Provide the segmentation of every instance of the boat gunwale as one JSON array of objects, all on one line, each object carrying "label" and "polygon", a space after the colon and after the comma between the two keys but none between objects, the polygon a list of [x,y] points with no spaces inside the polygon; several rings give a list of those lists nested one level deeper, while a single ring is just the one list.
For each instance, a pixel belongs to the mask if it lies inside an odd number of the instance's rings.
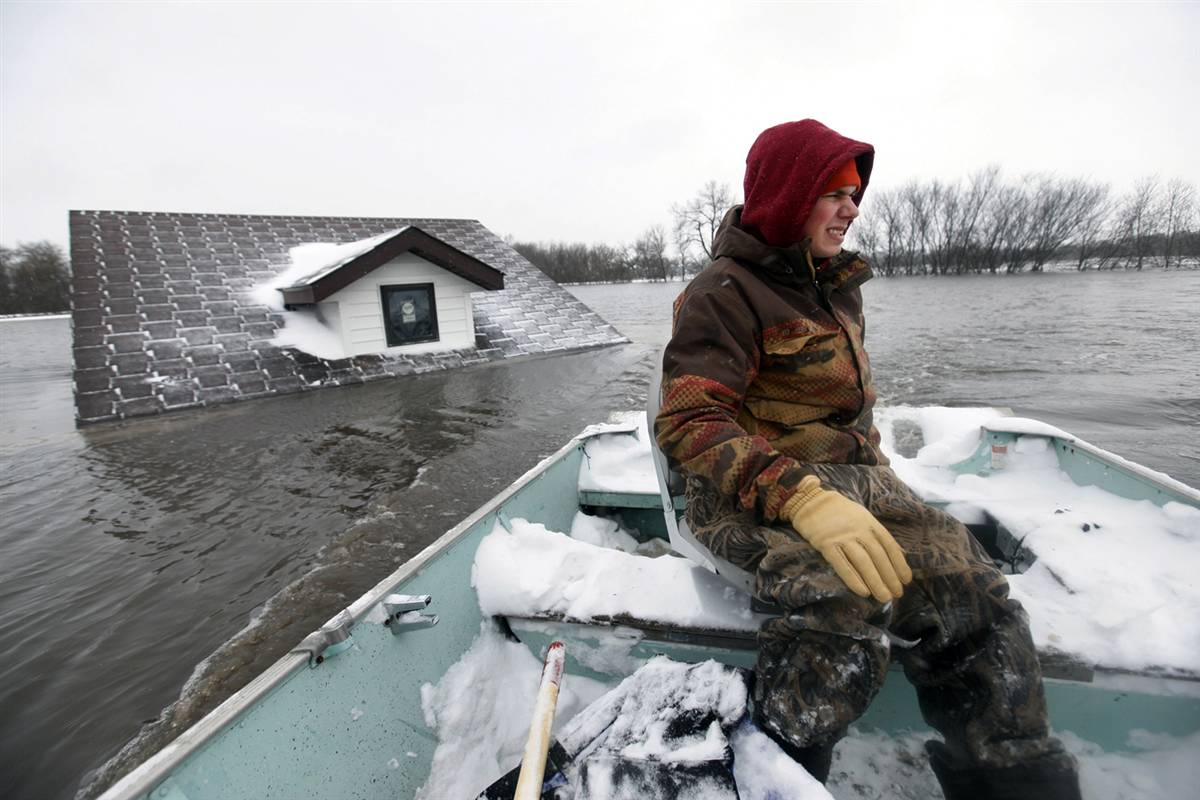
[{"label": "boat gunwale", "polygon": [[[193,754],[237,721],[259,701],[309,663],[309,653],[291,650],[194,724],[103,792],[97,800],[128,800],[132,798],[147,797]],[[623,425],[603,425],[583,431],[537,464],[354,601],[327,621],[318,631],[345,623],[348,615],[351,628],[358,623],[388,594],[399,584],[412,577],[461,538],[476,524],[499,508],[573,450],[582,447],[588,438],[611,433],[637,433],[637,424]]]},{"label": "boat gunwale", "polygon": [[1175,501],[1200,505],[1200,491],[1166,473],[1157,471],[1092,444],[1066,431],[1050,432],[1029,430],[1019,424],[1011,423],[1007,420],[993,420],[980,425],[983,433],[979,447],[986,445],[987,433],[1010,434],[1020,436],[1039,436],[1058,441],[1065,447],[1073,448],[1101,462],[1108,467],[1137,480],[1150,484],[1164,495],[1176,495]]}]

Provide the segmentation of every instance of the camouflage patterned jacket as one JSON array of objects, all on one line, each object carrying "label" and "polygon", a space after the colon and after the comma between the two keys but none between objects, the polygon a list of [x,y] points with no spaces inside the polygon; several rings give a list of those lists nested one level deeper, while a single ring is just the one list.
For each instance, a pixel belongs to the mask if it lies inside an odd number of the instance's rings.
[{"label": "camouflage patterned jacket", "polygon": [[805,242],[785,248],[770,247],[740,228],[740,205],[727,214],[714,240],[714,262],[690,283],[675,303],[673,333],[664,355],[662,404],[655,425],[656,439],[675,467],[704,478],[725,496],[736,496],[742,509],[756,509],[764,522],[773,522],[801,479],[812,472],[807,463],[888,464],[871,417],[875,398],[867,355],[863,346],[864,324],[859,286],[872,275],[869,268],[855,253],[844,251],[815,270]]}]

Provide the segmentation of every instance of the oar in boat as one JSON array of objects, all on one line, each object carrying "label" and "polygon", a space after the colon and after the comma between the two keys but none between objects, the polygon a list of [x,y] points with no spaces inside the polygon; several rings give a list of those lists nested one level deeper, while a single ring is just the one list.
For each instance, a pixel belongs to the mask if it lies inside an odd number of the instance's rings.
[{"label": "oar in boat", "polygon": [[551,733],[564,666],[565,647],[561,641],[555,641],[550,644],[545,660],[530,729],[525,748],[515,793],[514,800],[536,800],[542,796],[544,771],[551,738]]},{"label": "oar in boat", "polygon": [[552,796],[552,792],[543,794],[548,765],[550,781],[555,785],[563,783],[562,770],[570,763],[571,757],[559,743],[550,741],[550,736],[564,667],[565,647],[562,642],[555,641],[548,648],[534,709],[532,721],[521,764],[494,782],[476,800],[522,800]]}]

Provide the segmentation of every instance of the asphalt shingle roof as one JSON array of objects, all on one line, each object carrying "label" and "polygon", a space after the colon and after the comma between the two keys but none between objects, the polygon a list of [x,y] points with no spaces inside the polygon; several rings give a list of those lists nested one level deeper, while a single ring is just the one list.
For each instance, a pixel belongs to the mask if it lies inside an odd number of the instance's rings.
[{"label": "asphalt shingle roof", "polygon": [[[628,341],[618,332],[476,220],[318,217],[106,211],[71,211],[70,216],[73,338],[77,419],[81,424],[167,412],[317,388],[345,385],[519,356],[576,350]],[[248,291],[289,267],[288,249],[304,243],[357,241],[410,224],[505,273],[505,290],[473,293],[476,348],[413,356],[368,355],[328,361],[272,342],[283,317],[254,302]]]}]

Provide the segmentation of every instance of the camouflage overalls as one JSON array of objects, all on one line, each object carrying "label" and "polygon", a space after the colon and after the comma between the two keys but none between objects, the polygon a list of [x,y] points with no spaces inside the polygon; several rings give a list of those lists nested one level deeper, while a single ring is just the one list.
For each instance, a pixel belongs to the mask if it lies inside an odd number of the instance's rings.
[{"label": "camouflage overalls", "polygon": [[[1049,736],[1040,670],[1023,609],[1008,596],[1007,582],[961,522],[921,502],[887,465],[872,418],[874,394],[863,338],[860,285],[870,271],[853,253],[842,253],[817,273],[804,247],[770,248],[739,229],[737,207],[727,217],[715,242],[717,260],[677,300],[675,333],[665,355],[663,403],[654,429],[660,446],[687,477],[687,518],[697,537],[717,555],[756,573],[756,595],[786,609],[760,629],[755,702],[760,725],[800,749],[836,741],[867,708],[882,684],[893,651],[916,688],[923,714],[956,752],[979,766],[1004,767],[1039,759],[1071,763],[1060,744]],[[886,607],[852,593],[817,551],[777,516],[799,480],[808,474],[867,508],[891,533],[904,550],[914,578],[901,599]],[[891,646],[885,631],[915,644]]]},{"label": "camouflage overalls", "polygon": [[[1003,767],[1041,757],[1055,749],[1048,735],[1040,669],[1022,608],[1008,597],[1008,585],[979,545],[956,519],[919,501],[888,467],[848,465],[813,465],[823,484],[866,506],[903,547],[915,579],[890,609],[851,593],[822,557],[788,526],[759,524],[752,512],[737,509],[694,477],[687,481],[688,520],[698,538],[716,554],[756,573],[756,595],[785,608],[787,615],[769,620],[760,631],[755,702],[759,724],[801,748],[838,739],[865,710],[882,684],[892,653],[899,659],[917,691],[923,715],[950,742],[960,743],[973,763]],[[915,646],[890,645],[885,630]]]}]

